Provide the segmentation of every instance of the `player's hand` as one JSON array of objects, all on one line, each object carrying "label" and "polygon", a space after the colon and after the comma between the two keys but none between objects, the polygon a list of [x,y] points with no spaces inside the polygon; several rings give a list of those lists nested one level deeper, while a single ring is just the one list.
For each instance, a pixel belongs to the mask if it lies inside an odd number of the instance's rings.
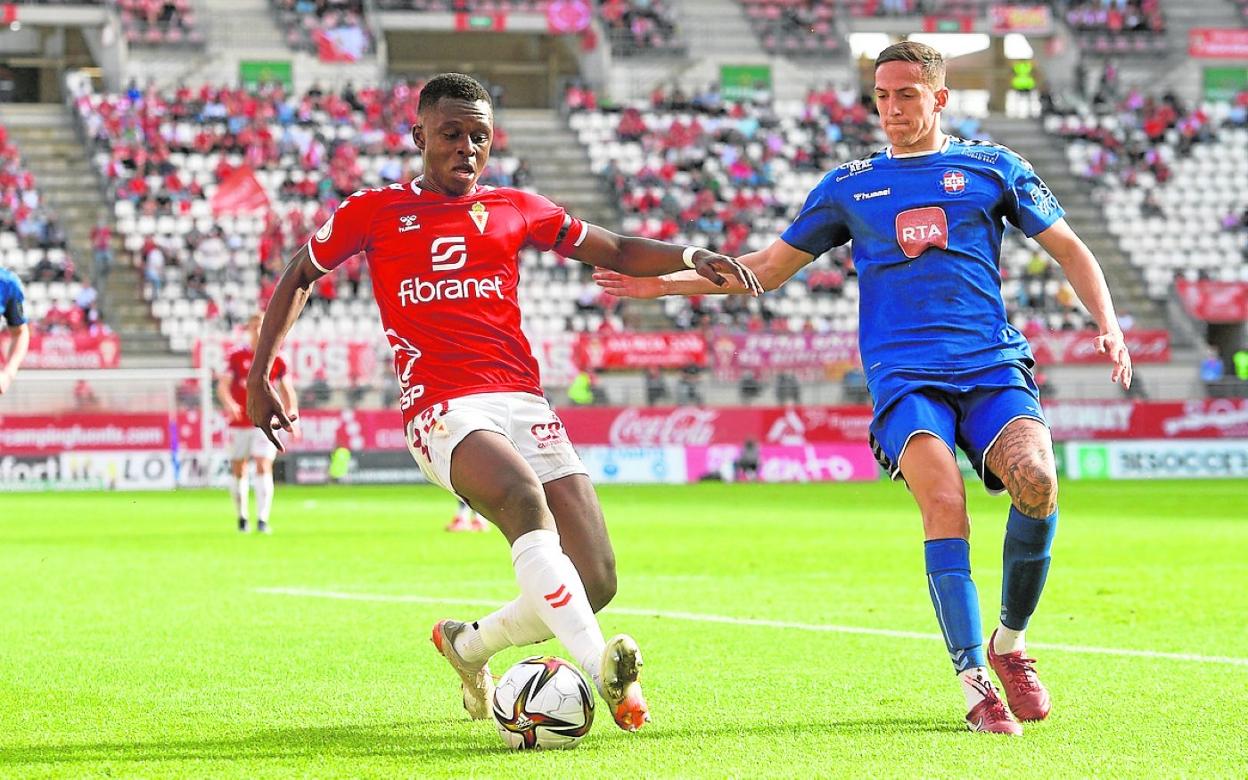
[{"label": "player's hand", "polygon": [[593,271],[592,278],[606,293],[618,297],[646,299],[652,299],[664,295],[663,284],[661,277],[634,277],[604,269],[598,268]]},{"label": "player's hand", "polygon": [[0,370],[0,395],[5,394],[8,390],[12,383],[13,377],[5,370]]},{"label": "player's hand", "polygon": [[735,259],[707,250],[699,249],[693,256],[694,270],[701,276],[719,287],[729,287],[725,274],[736,279],[752,297],[758,297],[764,290],[755,273]]},{"label": "player's hand", "polygon": [[1115,365],[1110,380],[1121,384],[1124,389],[1130,389],[1133,375],[1133,366],[1123,334],[1120,330],[1115,329],[1100,334],[1096,337],[1095,342],[1097,352],[1108,356]]},{"label": "player's hand", "polygon": [[253,425],[261,429],[280,452],[284,452],[285,448],[274,432],[280,429],[294,435],[294,422],[299,418],[297,414],[287,414],[271,383],[267,380],[260,384],[247,384],[247,414]]}]

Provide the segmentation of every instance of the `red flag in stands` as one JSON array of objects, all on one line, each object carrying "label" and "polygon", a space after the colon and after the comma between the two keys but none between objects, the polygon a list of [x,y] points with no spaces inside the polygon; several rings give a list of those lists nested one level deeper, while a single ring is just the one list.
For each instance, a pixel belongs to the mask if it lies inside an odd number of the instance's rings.
[{"label": "red flag in stands", "polygon": [[313,39],[316,45],[318,59],[322,62],[355,62],[360,60],[366,47],[366,41],[361,30],[357,27],[350,28],[322,29],[313,31]]},{"label": "red flag in stands", "polygon": [[220,183],[216,192],[211,199],[211,204],[214,215],[230,215],[260,211],[269,208],[269,198],[249,167],[244,165],[227,175]]}]

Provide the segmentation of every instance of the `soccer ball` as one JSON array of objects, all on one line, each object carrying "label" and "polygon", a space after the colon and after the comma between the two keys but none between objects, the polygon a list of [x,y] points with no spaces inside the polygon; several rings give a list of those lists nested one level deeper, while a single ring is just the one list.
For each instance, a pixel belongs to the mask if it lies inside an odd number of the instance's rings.
[{"label": "soccer ball", "polygon": [[535,656],[521,661],[509,669],[496,685],[492,706],[495,722],[503,742],[513,749],[569,749],[575,747],[583,736],[590,731],[594,714],[594,695],[582,674],[569,663],[557,657]]}]

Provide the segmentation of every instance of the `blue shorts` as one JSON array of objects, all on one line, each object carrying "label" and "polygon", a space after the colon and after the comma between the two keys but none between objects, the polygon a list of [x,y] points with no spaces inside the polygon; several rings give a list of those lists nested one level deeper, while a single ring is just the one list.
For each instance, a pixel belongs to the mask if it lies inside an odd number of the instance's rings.
[{"label": "blue shorts", "polygon": [[894,481],[900,477],[900,459],[913,435],[926,433],[936,436],[953,452],[956,445],[965,452],[988,491],[996,494],[1005,490],[1002,480],[986,468],[985,455],[1005,427],[1016,418],[1034,418],[1047,425],[1041,408],[1038,389],[1029,369],[1021,364],[1005,364],[986,369],[956,374],[940,378],[901,373],[888,379],[890,404],[877,410],[870,426],[870,443],[877,460]]}]

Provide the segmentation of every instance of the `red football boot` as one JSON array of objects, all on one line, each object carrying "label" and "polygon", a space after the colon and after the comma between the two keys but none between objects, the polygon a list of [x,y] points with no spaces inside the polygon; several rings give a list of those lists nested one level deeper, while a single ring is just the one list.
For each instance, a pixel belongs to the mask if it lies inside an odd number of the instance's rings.
[{"label": "red football boot", "polygon": [[995,688],[989,685],[986,697],[972,708],[966,717],[968,727],[971,731],[1021,736],[1023,732],[1021,724],[1016,721],[1006,709],[1005,705],[997,694]]},{"label": "red football boot", "polygon": [[1045,686],[1041,683],[1035,671],[1035,659],[1026,657],[1023,651],[1001,654],[997,654],[994,649],[995,630],[988,643],[988,658],[990,665],[1000,679],[1010,710],[1020,721],[1036,721],[1045,719],[1051,711],[1051,697]]}]

